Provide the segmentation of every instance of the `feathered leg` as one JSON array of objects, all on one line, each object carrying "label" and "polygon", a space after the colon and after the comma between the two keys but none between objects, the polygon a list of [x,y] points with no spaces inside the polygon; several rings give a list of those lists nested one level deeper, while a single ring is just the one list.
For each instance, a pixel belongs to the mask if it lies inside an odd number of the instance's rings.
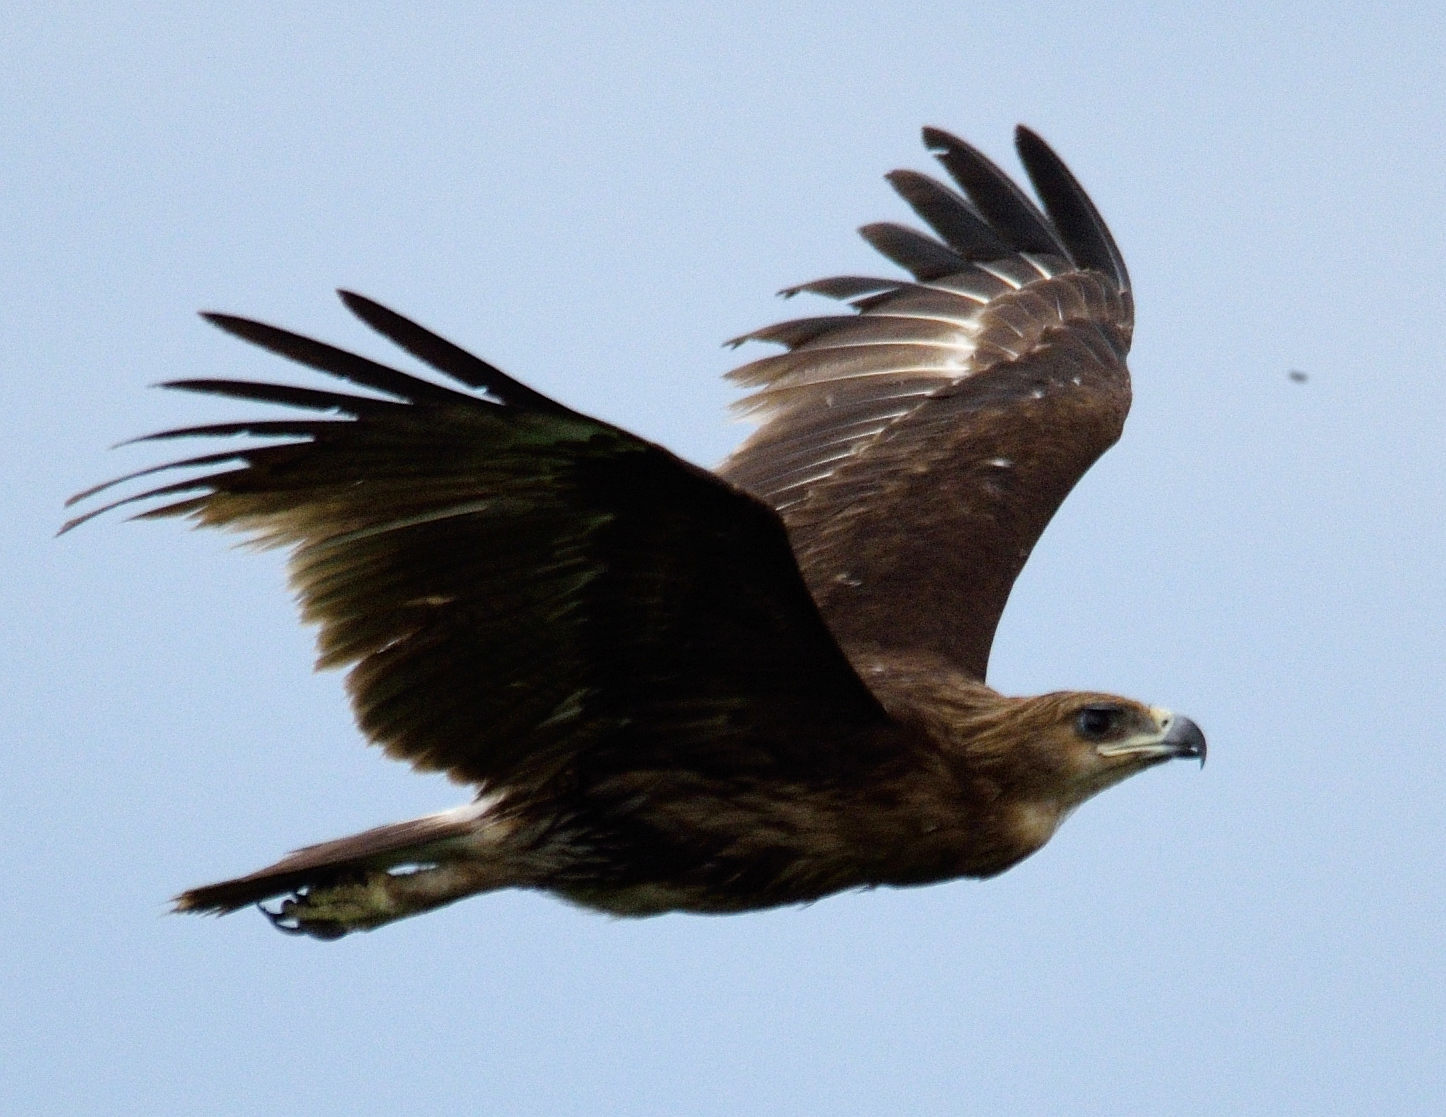
[{"label": "feathered leg", "polygon": [[175,899],[175,911],[224,914],[280,896],[286,896],[277,910],[262,909],[281,930],[330,940],[356,930],[365,930],[481,892],[521,883],[506,854],[505,841],[512,829],[508,822],[490,815],[496,801],[485,798],[467,806],[383,827],[297,850],[271,866],[242,877],[188,890]]},{"label": "feathered leg", "polygon": [[469,896],[513,883],[497,866],[471,860],[446,862],[412,870],[373,870],[356,879],[325,886],[308,886],[282,901],[277,910],[261,909],[278,929],[291,934],[302,934],[325,940],[338,938],[350,932],[371,930],[384,924],[446,905]]}]

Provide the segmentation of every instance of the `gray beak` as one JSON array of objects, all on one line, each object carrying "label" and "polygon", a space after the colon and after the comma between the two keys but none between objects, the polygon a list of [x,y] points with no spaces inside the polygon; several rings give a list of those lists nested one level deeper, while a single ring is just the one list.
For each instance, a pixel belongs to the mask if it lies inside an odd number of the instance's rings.
[{"label": "gray beak", "polygon": [[1202,768],[1207,754],[1207,742],[1201,729],[1190,719],[1182,715],[1170,715],[1161,744],[1170,748],[1172,756],[1188,758],[1198,758]]}]

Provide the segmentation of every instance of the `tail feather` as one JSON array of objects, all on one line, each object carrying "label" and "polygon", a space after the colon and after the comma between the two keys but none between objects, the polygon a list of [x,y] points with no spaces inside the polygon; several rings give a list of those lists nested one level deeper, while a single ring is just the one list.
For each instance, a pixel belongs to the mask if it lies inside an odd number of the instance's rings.
[{"label": "tail feather", "polygon": [[301,848],[272,865],[245,876],[186,890],[173,899],[175,912],[223,914],[305,888],[322,888],[375,869],[385,869],[414,862],[425,863],[443,853],[448,842],[474,834],[485,804],[476,804],[371,829],[354,835]]}]

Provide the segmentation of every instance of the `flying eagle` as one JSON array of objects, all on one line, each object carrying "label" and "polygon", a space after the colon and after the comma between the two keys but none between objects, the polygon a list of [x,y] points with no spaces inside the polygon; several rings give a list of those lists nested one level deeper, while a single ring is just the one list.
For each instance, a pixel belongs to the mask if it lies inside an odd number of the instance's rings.
[{"label": "flying eagle", "polygon": [[1049,518],[1084,472],[1119,436],[1132,396],[1125,362],[1134,316],[1127,272],[1113,238],[1078,181],[1040,137],[1020,126],[1015,143],[1039,204],[974,147],[931,127],[922,136],[954,184],[902,169],[887,178],[934,235],[889,222],[864,226],[865,239],[912,278],[833,277],[789,288],[844,301],[844,313],[791,320],[741,337],[784,347],[730,373],[753,392],[740,404],[761,425],[715,473],[626,431],[568,409],[397,313],[349,291],[340,298],[362,321],[435,371],[429,380],[255,320],[207,313],[217,327],[340,381],[325,389],[228,379],[176,380],[165,387],[290,407],[290,416],[170,430],[149,438],[249,436],[256,440],[123,477],[72,499],[166,469],[187,468],[188,477],[92,509],[65,526],[137,500],[159,500],[137,518],[182,517],[285,549],[304,619],[319,626],[319,667],[348,667],[347,686],[362,733],[392,756],[477,788],[471,804],[302,849],[251,875],[182,892],[176,910],[221,913],[281,898],[267,913],[280,928],[325,939],[366,930],[494,888],[539,888],[606,913],[735,912],[813,900],[842,890],[995,875],[1042,847],[1073,808],[1102,789],[1172,757],[1205,758],[1205,737],[1188,718],[1117,696],[1083,691],[1005,698],[984,683],[993,634],[1012,585]]}]

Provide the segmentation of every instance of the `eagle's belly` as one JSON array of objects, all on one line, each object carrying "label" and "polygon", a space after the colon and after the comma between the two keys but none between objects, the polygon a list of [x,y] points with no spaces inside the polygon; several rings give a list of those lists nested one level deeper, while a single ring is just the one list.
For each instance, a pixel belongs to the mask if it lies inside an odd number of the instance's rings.
[{"label": "eagle's belly", "polygon": [[886,885],[914,885],[997,871],[995,864],[977,864],[980,814],[958,798],[958,788],[885,787],[826,789],[761,784],[751,787],[716,788],[711,795],[696,786],[675,797],[676,788],[655,787],[647,797],[591,798],[565,825],[549,828],[548,849],[540,859],[549,866],[536,884],[583,906],[622,916],[643,916],[676,911],[721,914],[809,902],[840,891]]}]

